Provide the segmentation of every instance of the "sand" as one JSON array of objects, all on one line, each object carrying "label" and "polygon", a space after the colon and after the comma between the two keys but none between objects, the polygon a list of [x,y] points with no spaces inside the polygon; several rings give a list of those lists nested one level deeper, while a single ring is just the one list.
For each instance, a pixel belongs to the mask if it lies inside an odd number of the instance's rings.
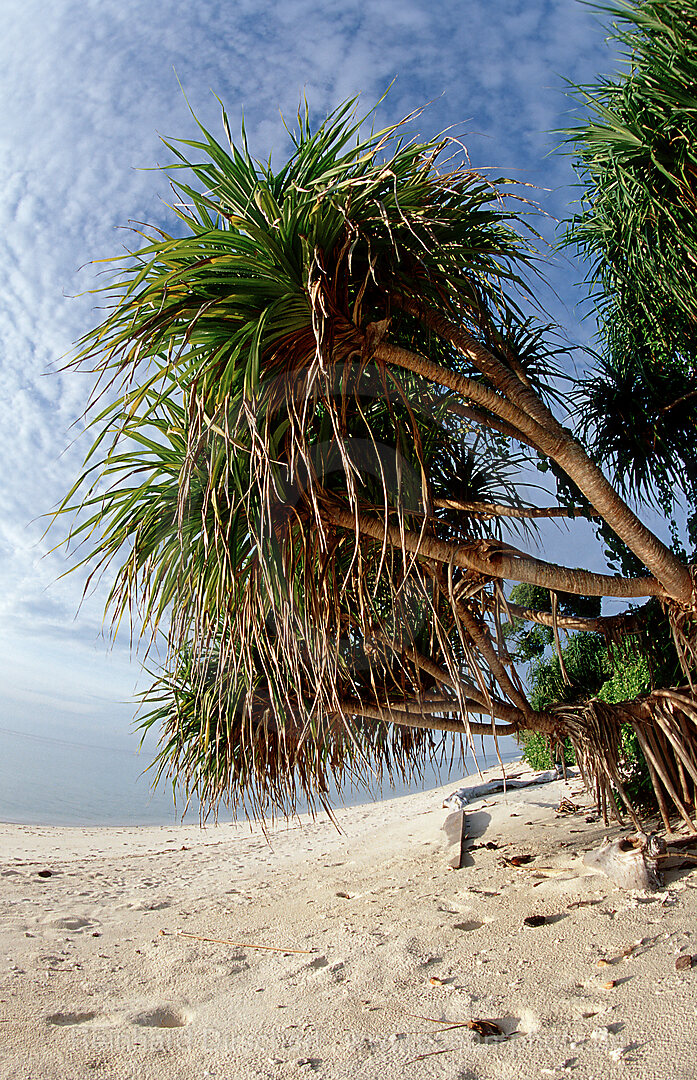
[{"label": "sand", "polygon": [[[95,1078],[322,1078],[498,1080],[550,1077],[689,1080],[697,1073],[697,966],[676,971],[676,957],[697,953],[697,871],[673,872],[658,893],[626,893],[582,864],[583,852],[620,831],[586,819],[590,802],[575,779],[493,796],[471,805],[468,815],[472,841],[462,870],[447,869],[442,801],[457,785],[337,812],[341,832],[325,817],[276,826],[266,841],[259,828],[245,824],[199,827],[77,829],[0,825],[2,947],[0,951],[0,1076],[9,1080]],[[479,1019],[493,1020],[507,1037],[484,1037],[462,1024]],[[583,808],[574,815],[555,814],[562,796]],[[524,926],[529,915],[546,915],[543,926]],[[515,855],[534,856],[525,866],[506,861]],[[205,942],[187,934],[239,943]]]}]

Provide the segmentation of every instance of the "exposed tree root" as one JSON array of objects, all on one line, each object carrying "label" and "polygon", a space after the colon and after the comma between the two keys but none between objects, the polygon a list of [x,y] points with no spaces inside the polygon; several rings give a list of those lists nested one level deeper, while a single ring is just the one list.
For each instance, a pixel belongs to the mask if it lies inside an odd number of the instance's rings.
[{"label": "exposed tree root", "polygon": [[629,723],[634,731],[645,757],[659,810],[667,831],[671,831],[670,815],[677,813],[691,832],[697,833],[696,801],[697,791],[697,700],[691,687],[657,690],[636,701],[608,704],[595,699],[581,706],[564,706],[554,710],[561,734],[571,739],[579,768],[588,789],[595,792],[599,810],[608,821],[608,808],[621,822],[622,818],[614,793],[618,794],[634,825],[640,829],[638,808],[633,805],[623,782],[620,755],[622,726]]}]

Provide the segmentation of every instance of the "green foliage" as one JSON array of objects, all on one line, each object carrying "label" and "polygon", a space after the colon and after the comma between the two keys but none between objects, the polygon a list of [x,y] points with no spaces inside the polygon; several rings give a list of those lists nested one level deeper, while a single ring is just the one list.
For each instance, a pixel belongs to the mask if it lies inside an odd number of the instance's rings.
[{"label": "green foliage", "polygon": [[[608,646],[602,635],[581,633],[572,636],[562,653],[571,685],[565,685],[558,656],[550,654],[536,658],[530,666],[531,704],[540,711],[561,702],[572,702],[593,697],[610,704],[633,700],[651,690],[651,673],[648,659],[638,651],[637,642],[630,639],[619,645]],[[640,805],[653,798],[651,781],[645,759],[631,725],[625,723],[621,729],[621,741],[618,758],[621,776],[628,794],[634,804]],[[523,757],[534,769],[548,769],[555,765],[548,739],[538,733],[524,731],[522,735]],[[566,763],[573,763],[573,750],[568,740],[565,746]]]},{"label": "green foliage", "polygon": [[578,157],[578,168],[585,187],[583,210],[572,222],[569,238],[592,263],[592,278],[601,288],[613,318],[632,328],[632,315],[643,311],[645,328],[679,348],[692,341],[697,320],[697,292],[694,275],[685,270],[697,261],[697,235],[694,228],[697,187],[697,25],[693,5],[682,0],[622,0],[610,5],[597,5],[615,18],[612,34],[623,55],[624,69],[616,78],[601,78],[593,85],[577,88],[589,118],[567,135]]},{"label": "green foliage", "polygon": [[697,371],[659,346],[639,342],[621,327],[606,328],[608,352],[600,359],[596,372],[582,385],[583,406],[581,431],[590,444],[596,457],[610,467],[621,490],[633,493],[655,503],[668,515],[672,512],[676,490],[692,493],[697,482]]},{"label": "green foliage", "polygon": [[565,684],[558,656],[554,652],[535,658],[530,666],[529,677],[531,690],[530,699],[534,709],[541,711],[561,702],[570,703],[594,697],[609,703],[631,700],[651,690],[650,665],[645,657],[636,653],[634,644],[629,640],[622,644],[608,646],[602,634],[581,633],[572,635],[561,653],[570,684]]},{"label": "green foliage", "polygon": [[[535,624],[531,625],[522,618],[515,616],[510,621],[503,624],[503,633],[509,651],[514,659],[520,662],[526,662],[542,656],[547,648],[553,643],[553,632],[551,627]],[[552,600],[549,590],[530,584],[523,583],[513,586],[508,598],[511,603],[524,608],[546,613],[552,613]],[[562,615],[575,615],[583,617],[593,617],[600,614],[601,602],[600,597],[587,597],[559,592],[557,596],[557,614]]]},{"label": "green foliage", "polygon": [[[536,771],[549,770],[555,768],[558,762],[561,748],[557,746],[553,751],[548,737],[538,732],[530,731],[521,731],[519,741],[523,748],[522,758]],[[563,745],[564,759],[567,765],[575,765],[575,756],[570,742],[567,738]]]},{"label": "green foliage", "polygon": [[633,655],[630,644],[622,647],[612,646],[608,665],[611,671],[610,677],[602,684],[595,696],[609,704],[629,701],[649,692],[651,688],[650,668],[646,658],[640,655]]},{"label": "green foliage", "polygon": [[558,656],[554,653],[537,658],[531,663],[529,673],[531,706],[538,711],[544,711],[554,704],[579,702],[595,695],[609,674],[609,663],[605,639],[600,634],[581,633],[571,636],[562,651],[565,667],[570,683],[565,683]]},{"label": "green foliage", "polygon": [[[621,0],[613,5],[596,5],[613,16],[612,35],[621,50],[623,69],[614,78],[599,78],[593,85],[576,88],[587,118],[567,134],[584,189],[580,210],[568,228],[566,242],[575,245],[590,265],[589,276],[601,329],[602,351],[596,371],[578,390],[581,430],[596,459],[609,468],[619,489],[657,505],[669,520],[676,554],[684,556],[674,511],[682,493],[688,505],[688,541],[694,547],[697,534],[697,279],[693,271],[697,260],[697,231],[694,226],[697,203],[697,23],[693,5],[679,0]],[[601,529],[613,559],[629,564],[635,562],[606,528]]]}]

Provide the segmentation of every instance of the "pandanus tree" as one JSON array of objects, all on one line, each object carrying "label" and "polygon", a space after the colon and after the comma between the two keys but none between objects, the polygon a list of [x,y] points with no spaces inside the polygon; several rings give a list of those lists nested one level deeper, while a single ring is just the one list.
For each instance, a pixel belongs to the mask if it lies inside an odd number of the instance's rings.
[{"label": "pandanus tree", "polygon": [[[299,794],[325,804],[331,779],[419,770],[446,732],[499,736],[528,728],[574,742],[579,760],[602,800],[621,782],[616,759],[619,725],[630,721],[644,746],[661,799],[691,821],[697,777],[697,704],[689,686],[618,706],[590,701],[535,712],[507,651],[501,624],[512,616],[558,628],[601,630],[611,639],[637,630],[641,598],[650,597],[667,612],[688,671],[693,657],[695,602],[691,570],[642,523],[564,424],[564,402],[549,333],[522,314],[519,303],[535,253],[504,181],[487,180],[474,171],[456,141],[403,141],[401,126],[363,138],[349,103],[314,130],[301,114],[289,161],[277,171],[252,159],[245,142],[224,148],[203,128],[199,140],[170,145],[179,160],[173,173],[182,236],[146,228],[143,246],[122,260],[107,288],[107,316],[82,340],[76,363],[95,372],[94,446],[63,511],[77,511],[70,537],[82,543],[91,574],[111,577],[109,604],[116,625],[125,614],[147,634],[164,634],[168,648],[151,690],[145,724],[161,727],[160,772],[176,775],[210,808],[223,798],[261,815],[274,807],[292,810]],[[520,547],[540,519],[599,516],[641,561],[642,576],[623,577],[545,562]],[[531,461],[548,460],[577,495],[549,507],[524,497]],[[580,617],[560,613],[557,594],[624,599],[629,614]],[[509,607],[506,586],[513,581],[544,587],[553,598],[548,611]]]},{"label": "pandanus tree", "polygon": [[682,496],[693,518],[693,544],[697,533],[697,340],[697,229],[697,8],[681,0],[624,0],[603,9],[613,15],[612,35],[622,59],[619,72],[576,90],[584,111],[580,124],[567,133],[582,185],[581,206],[569,226],[567,239],[584,257],[601,336],[602,354],[584,389],[585,434],[595,457],[606,465],[623,489],[656,502],[667,515],[673,514],[677,496]]}]

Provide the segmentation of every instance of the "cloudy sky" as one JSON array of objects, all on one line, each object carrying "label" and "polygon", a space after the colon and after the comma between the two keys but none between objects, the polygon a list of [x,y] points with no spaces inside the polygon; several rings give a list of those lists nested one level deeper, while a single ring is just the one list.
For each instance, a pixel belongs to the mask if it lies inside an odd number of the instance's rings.
[{"label": "cloudy sky", "polygon": [[[280,112],[292,118],[303,93],[317,117],[359,91],[367,108],[396,80],[378,119],[386,124],[431,101],[418,124],[425,137],[454,124],[464,135],[475,167],[492,167],[540,186],[539,197],[550,214],[564,217],[573,198],[571,163],[554,151],[560,137],[549,133],[570,121],[571,102],[564,96],[564,78],[581,83],[614,66],[602,26],[590,8],[572,0],[346,0],[340,5],[306,0],[197,0],[7,0],[0,51],[0,271],[3,281],[0,303],[0,483],[0,726],[69,736],[90,729],[95,739],[127,733],[139,668],[129,657],[127,636],[110,651],[101,630],[102,596],[89,597],[79,611],[82,583],[78,576],[62,580],[63,554],[48,551],[60,538],[60,527],[43,536],[47,515],[71,485],[85,450],[76,427],[89,387],[84,377],[59,371],[61,358],[98,317],[88,293],[96,281],[89,261],[118,253],[127,235],[118,230],[130,220],[159,220],[168,191],[165,177],[148,169],[169,159],[158,137],[192,137],[195,128],[177,79],[202,122],[221,135],[217,94],[225,103],[233,128],[243,114],[253,150],[261,157],[285,144]],[[553,312],[577,338],[589,332],[579,325],[577,268],[561,265],[551,273],[561,296]]]}]

